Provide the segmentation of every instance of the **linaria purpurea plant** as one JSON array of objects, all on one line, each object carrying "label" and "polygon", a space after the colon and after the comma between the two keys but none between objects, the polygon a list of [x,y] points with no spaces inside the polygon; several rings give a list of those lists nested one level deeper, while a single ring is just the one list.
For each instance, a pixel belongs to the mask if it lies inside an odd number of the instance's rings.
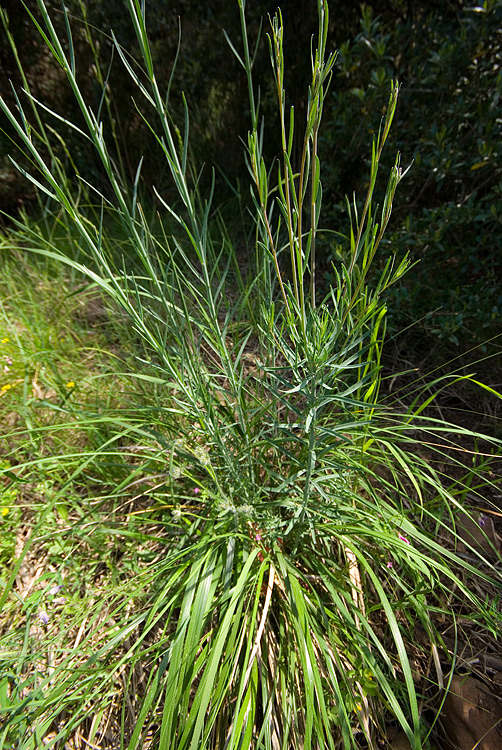
[{"label": "linaria purpurea plant", "polygon": [[[387,180],[386,198],[380,208],[372,202],[381,156],[397,105],[399,86],[394,82],[379,133],[373,141],[367,195],[347,202],[352,227],[347,242],[349,261],[335,269],[335,284],[324,294],[316,286],[316,251],[322,200],[321,164],[317,146],[323,108],[336,56],[327,52],[328,5],[318,0],[319,32],[313,53],[306,122],[300,125],[285,104],[282,12],[272,16],[268,38],[278,103],[281,155],[271,166],[263,159],[263,135],[243,0],[236,5],[242,21],[242,44],[228,40],[247,76],[251,122],[246,151],[252,189],[254,272],[250,281],[241,274],[235,238],[216,217],[211,195],[202,197],[190,162],[188,104],[181,130],[173,124],[165,85],[156,78],[143,2],[126,0],[141,56],[137,65],[115,39],[115,49],[142,99],[134,104],[151,129],[153,143],[168,166],[177,195],[176,205],[157,190],[159,213],[153,221],[141,197],[141,160],[130,187],[105,135],[101,113],[86,102],[79,82],[70,19],[65,9],[66,39],[59,38],[44,0],[38,0],[38,16],[29,14],[79,104],[83,124],[72,123],[33,98],[28,89],[17,96],[17,110],[0,103],[30,168],[21,167],[75,239],[78,254],[64,253],[54,236],[20,222],[10,236],[30,251],[62,263],[94,285],[127,317],[138,344],[137,380],[150,384],[153,394],[123,413],[78,414],[81,429],[107,423],[107,438],[95,451],[81,452],[72,477],[104,456],[124,456],[123,441],[137,441],[124,476],[109,488],[110,498],[138,499],[135,483],[153,481],[164,500],[141,512],[161,513],[157,532],[141,539],[156,551],[139,571],[119,577],[74,606],[62,623],[41,619],[45,630],[33,637],[29,609],[16,599],[14,582],[29,545],[12,568],[1,602],[12,615],[24,606],[24,621],[18,617],[17,648],[5,649],[4,711],[0,748],[64,747],[67,742],[165,750],[376,747],[390,720],[400,723],[414,750],[428,746],[411,648],[430,654],[435,666],[431,683],[448,684],[440,662],[436,614],[452,617],[455,601],[463,601],[489,627],[496,628],[497,616],[464,581],[466,575],[491,585],[499,573],[474,545],[468,558],[455,554],[455,512],[475,485],[476,467],[464,471],[461,480],[446,482],[431,457],[454,445],[456,428],[425,415],[428,403],[417,394],[408,408],[381,396],[381,355],[385,332],[385,290],[407,270],[407,258],[386,260],[375,283],[368,282],[402,174],[399,155]],[[110,187],[107,196],[88,185],[75,186],[47,145],[46,118],[91,141]],[[292,163],[295,128],[303,127],[300,163]],[[128,239],[122,253],[115,250],[114,226]],[[17,469],[44,469],[46,461],[27,461]],[[425,440],[431,450],[427,459],[415,450]]]}]

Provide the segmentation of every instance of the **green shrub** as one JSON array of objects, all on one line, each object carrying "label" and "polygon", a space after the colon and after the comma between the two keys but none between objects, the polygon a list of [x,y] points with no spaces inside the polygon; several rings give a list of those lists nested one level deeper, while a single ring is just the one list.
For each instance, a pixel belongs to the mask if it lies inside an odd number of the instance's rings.
[{"label": "green shrub", "polygon": [[[500,43],[502,4],[496,0],[475,8],[471,3],[460,3],[458,8],[433,7],[418,3],[399,14],[388,11],[377,17],[369,6],[363,6],[360,33],[341,45],[336,84],[326,102],[326,122],[320,147],[330,199],[327,226],[339,230],[343,224],[344,196],[360,189],[367,172],[367,142],[377,130],[390,79],[401,81],[400,102],[385,164],[390,166],[389,153],[398,148],[406,165],[412,164],[408,179],[402,182],[398,209],[384,243],[388,253],[405,247],[413,261],[421,261],[392,292],[390,321],[394,332],[417,322],[430,334],[466,349],[499,332],[502,319],[502,299],[498,281],[502,272],[499,249],[502,164],[499,109],[502,79],[496,60]],[[336,241],[327,249],[328,261],[336,252]]]}]

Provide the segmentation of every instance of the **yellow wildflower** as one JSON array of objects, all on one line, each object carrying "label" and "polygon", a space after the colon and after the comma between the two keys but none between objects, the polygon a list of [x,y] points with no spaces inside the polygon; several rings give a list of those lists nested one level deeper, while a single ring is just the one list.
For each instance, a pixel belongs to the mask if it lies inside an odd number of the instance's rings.
[{"label": "yellow wildflower", "polygon": [[2,517],[3,517],[7,516],[10,511],[11,510],[7,507],[3,507],[1,513]]},{"label": "yellow wildflower", "polygon": [[66,388],[74,388],[75,386],[75,382],[71,381],[70,381],[66,383]]},{"label": "yellow wildflower", "polygon": [[1,392],[4,392],[10,389],[13,386],[9,383],[8,383],[4,385],[0,388]]},{"label": "yellow wildflower", "polygon": [[3,339],[2,337],[1,343],[7,343],[9,342],[9,338],[8,337],[4,337]]}]

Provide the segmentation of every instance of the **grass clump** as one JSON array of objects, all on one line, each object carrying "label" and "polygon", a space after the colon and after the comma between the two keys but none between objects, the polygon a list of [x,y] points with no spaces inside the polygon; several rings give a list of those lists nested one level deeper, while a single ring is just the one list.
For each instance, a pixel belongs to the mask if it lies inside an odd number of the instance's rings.
[{"label": "grass clump", "polygon": [[[135,383],[122,395],[98,393],[93,409],[84,398],[65,399],[71,381],[63,359],[54,360],[55,399],[46,407],[60,419],[49,431],[63,437],[78,424],[88,440],[77,455],[54,446],[49,455],[37,453],[3,474],[11,483],[41,472],[48,502],[32,529],[33,543],[46,550],[56,511],[72,491],[76,499],[63,521],[73,549],[90,549],[98,562],[83,588],[68,572],[70,555],[52,561],[52,571],[28,597],[17,578],[27,549],[16,560],[1,601],[15,626],[4,634],[4,720],[0,745],[23,748],[118,744],[124,748],[296,748],[375,747],[392,720],[402,727],[414,749],[428,746],[420,706],[427,681],[446,682],[437,655],[441,640],[436,624],[459,603],[472,610],[487,628],[497,629],[498,617],[466,583],[466,575],[493,587],[494,565],[470,544],[471,559],[456,555],[455,515],[469,491],[483,495],[475,465],[447,483],[434,457],[455,446],[454,427],[425,416],[428,403],[417,396],[406,410],[399,401],[381,397],[381,355],[385,330],[385,290],[405,272],[408,261],[390,258],[371,289],[367,277],[387,224],[402,171],[396,158],[381,209],[372,204],[380,160],[396,107],[399,86],[393,85],[381,129],[373,144],[369,188],[363,204],[348,203],[352,226],[348,244],[349,262],[335,269],[335,282],[325,299],[317,299],[315,254],[322,195],[317,142],[325,94],[336,58],[326,53],[327,4],[319,1],[319,29],[300,164],[292,164],[294,113],[286,111],[283,82],[282,17],[272,18],[269,40],[279,106],[282,152],[278,165],[266,166],[243,3],[239,3],[243,34],[242,53],[230,42],[248,77],[251,120],[246,153],[253,186],[254,267],[250,282],[242,276],[233,238],[197,190],[189,164],[187,107],[183,134],[174,130],[164,94],[153,67],[144,14],[138,0],[127,1],[142,56],[141,76],[117,42],[116,50],[146,103],[141,111],[170,170],[178,198],[177,207],[158,194],[163,213],[152,223],[140,199],[140,162],[134,187],[125,186],[109,150],[99,115],[84,102],[76,71],[69,18],[65,43],[58,37],[43,0],[38,0],[40,16],[33,18],[80,105],[85,130],[52,111],[49,115],[92,141],[114,196],[89,209],[56,164],[42,160],[37,144],[44,131],[31,126],[21,104],[17,114],[0,103],[35,171],[26,175],[60,207],[59,220],[76,240],[69,252],[52,233],[37,232],[21,221],[7,239],[83,278],[109,300],[116,339],[137,357],[119,376],[113,367],[106,378]],[[435,657],[435,676],[425,669],[419,685],[411,650]],[[115,216],[127,240],[118,252],[107,213]],[[58,586],[67,587],[69,603],[48,615]],[[26,444],[49,433],[46,425],[26,424]],[[427,459],[415,449],[425,440],[430,448]],[[474,441],[480,436],[463,429],[463,438]],[[41,107],[27,92],[31,107]]]}]

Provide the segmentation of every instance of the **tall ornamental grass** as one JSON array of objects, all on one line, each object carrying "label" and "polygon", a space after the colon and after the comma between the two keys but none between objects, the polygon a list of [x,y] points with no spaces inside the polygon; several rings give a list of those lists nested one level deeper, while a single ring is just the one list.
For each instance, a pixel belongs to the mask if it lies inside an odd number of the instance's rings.
[{"label": "tall ornamental grass", "polygon": [[[396,109],[399,86],[394,82],[381,126],[373,141],[367,195],[346,202],[351,221],[349,261],[335,268],[335,282],[326,294],[316,282],[316,248],[321,219],[322,187],[317,135],[336,56],[327,52],[328,5],[318,0],[319,32],[313,48],[306,123],[298,123],[284,91],[283,25],[280,10],[272,17],[268,38],[278,106],[281,155],[272,165],[263,160],[263,132],[243,0],[235,6],[242,19],[242,41],[228,40],[247,76],[251,119],[245,154],[251,179],[253,242],[250,279],[242,273],[239,240],[219,218],[210,196],[201,196],[189,156],[189,116],[186,102],[183,128],[176,128],[170,115],[165,83],[156,79],[143,2],[126,0],[142,59],[137,63],[115,42],[115,50],[138,89],[134,105],[150,127],[157,158],[165,159],[177,196],[175,203],[156,191],[160,211],[153,219],[141,197],[141,161],[133,185],[127,184],[101,119],[104,111],[91,108],[82,95],[69,18],[65,10],[66,39],[59,38],[44,0],[38,0],[38,15],[29,15],[79,103],[82,122],[77,125],[33,98],[27,87],[16,94],[17,108],[0,105],[23,151],[23,169],[72,238],[74,252],[65,254],[55,235],[18,220],[10,238],[31,252],[62,263],[89,280],[127,319],[138,348],[136,379],[152,387],[150,400],[117,414],[71,410],[81,429],[94,429],[101,419],[107,426],[107,437],[97,449],[57,459],[71,464],[75,475],[104,456],[129,456],[127,474],[109,488],[109,498],[137,498],[137,482],[152,479],[164,498],[163,530],[145,540],[157,552],[137,574],[119,577],[42,634],[32,635],[28,614],[21,620],[14,582],[24,556],[16,560],[0,601],[18,628],[1,655],[8,667],[4,688],[0,748],[85,747],[155,748],[160,750],[376,748],[392,722],[402,727],[414,750],[427,746],[429,732],[421,716],[423,697],[411,656],[413,648],[432,660],[428,680],[447,687],[450,673],[440,663],[437,624],[461,603],[489,628],[496,629],[497,615],[478,595],[483,585],[500,586],[500,574],[474,545],[462,559],[456,553],[455,517],[469,491],[483,493],[478,469],[456,460],[456,479],[446,481],[430,456],[447,453],[458,435],[474,443],[480,436],[426,416],[429,402],[417,391],[408,406],[381,395],[381,357],[385,331],[385,291],[407,270],[407,258],[377,256],[402,172],[398,155],[389,176],[383,206],[372,203],[380,160]],[[50,148],[49,134],[59,127],[91,142],[109,184],[107,195],[68,175]],[[299,164],[292,160],[295,129],[301,128],[302,149]],[[17,471],[47,470],[47,461],[25,460]],[[114,233],[116,225],[127,242],[117,251]],[[370,286],[368,278],[377,258],[380,271]],[[417,449],[422,440],[428,444],[428,460]],[[432,384],[438,393],[448,382]]]}]

